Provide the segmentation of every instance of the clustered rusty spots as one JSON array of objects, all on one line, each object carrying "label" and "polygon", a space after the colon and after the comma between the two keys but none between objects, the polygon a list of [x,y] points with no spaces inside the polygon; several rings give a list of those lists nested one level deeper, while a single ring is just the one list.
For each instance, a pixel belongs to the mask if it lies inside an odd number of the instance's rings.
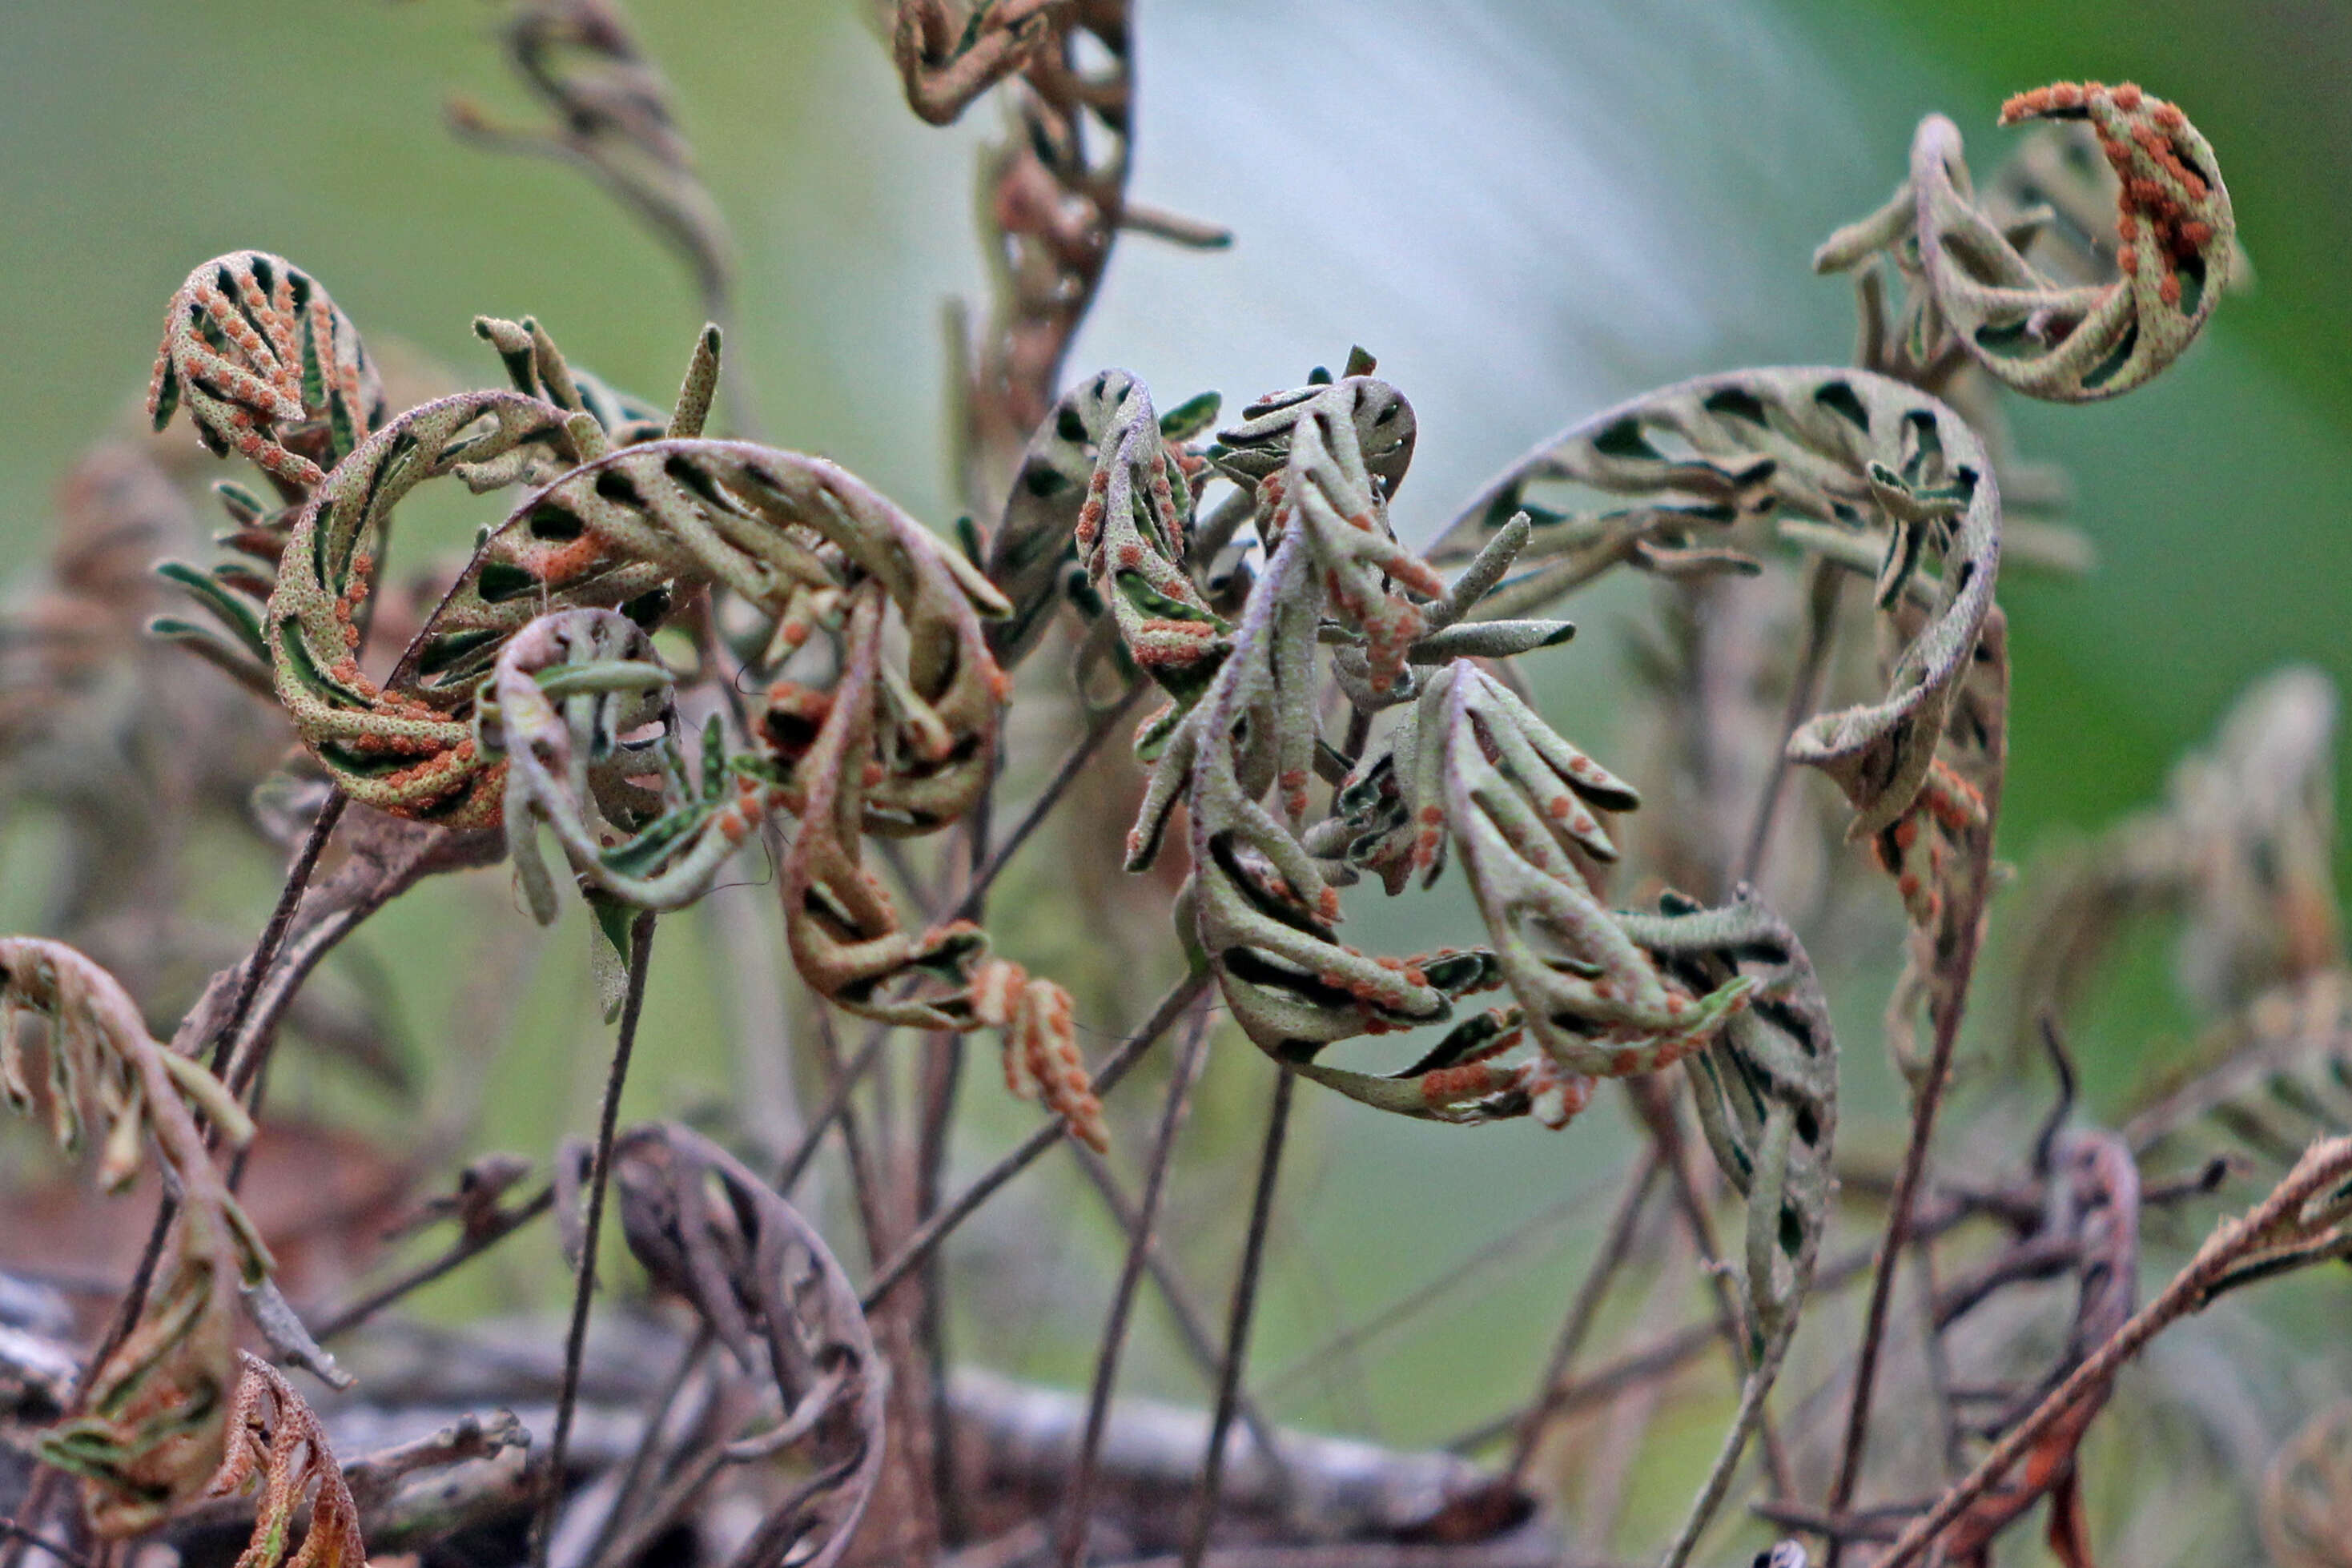
[{"label": "clustered rusty spots", "polygon": [[2087,117],[2118,183],[2118,268],[2126,275],[2136,275],[2141,263],[2139,242],[2152,236],[2159,299],[2176,309],[2181,304],[2180,266],[2193,263],[2200,268],[2217,237],[2216,223],[2203,214],[2213,200],[2213,186],[2204,171],[2189,161],[2200,153],[2183,141],[2192,131],[2178,107],[2146,95],[2136,84],[2061,83],[2012,97],[2002,107],[1999,122],[2009,126],[2032,118]]},{"label": "clustered rusty spots", "polygon": [[235,450],[294,491],[308,491],[383,415],[382,384],[350,321],[309,275],[267,252],[241,251],[216,258],[194,270],[168,304],[164,334],[150,380],[147,410],[159,431],[184,404],[207,447],[219,456]]},{"label": "clustered rusty spots", "polygon": [[2211,147],[2178,109],[2129,83],[2111,88],[2093,82],[2056,84],[2011,98],[2000,114],[2003,126],[2035,119],[2087,121],[2117,182],[2118,247],[2105,279],[2088,283],[2061,283],[2031,258],[2048,212],[2008,221],[1979,197],[1970,180],[1958,128],[1941,114],[1923,119],[1912,145],[1909,177],[1885,208],[1832,236],[1815,255],[1816,270],[1869,273],[1882,259],[1899,279],[1906,297],[1895,330],[1866,334],[1885,342],[1893,361],[1878,365],[1938,386],[1950,374],[1954,355],[1970,360],[2000,384],[2035,397],[2074,403],[2115,396],[2147,382],[2177,359],[2200,333],[2236,267],[2234,214]]}]

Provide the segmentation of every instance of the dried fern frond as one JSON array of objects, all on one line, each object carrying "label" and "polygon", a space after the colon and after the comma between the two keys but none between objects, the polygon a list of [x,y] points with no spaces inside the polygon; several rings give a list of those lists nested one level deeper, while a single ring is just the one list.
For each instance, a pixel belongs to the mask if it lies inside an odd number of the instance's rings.
[{"label": "dried fern frond", "polygon": [[667,82],[638,45],[621,8],[610,0],[520,0],[500,30],[501,42],[515,77],[551,113],[546,129],[502,125],[471,100],[453,99],[446,110],[451,126],[461,137],[490,150],[553,158],[581,167],[688,263],[705,303],[723,321],[732,290],[732,244],[723,215],[696,173],[692,151],[675,121]]},{"label": "dried fern frond", "polygon": [[184,1200],[233,1217],[231,1226],[259,1272],[268,1269],[268,1251],[219,1180],[196,1118],[200,1114],[233,1146],[249,1142],[254,1127],[243,1109],[204,1065],[172,1050],[149,1036],[138,1007],[114,979],[71,947],[36,937],[0,937],[0,1087],[12,1109],[29,1113],[36,1100],[20,1047],[20,1014],[29,1014],[47,1024],[48,1106],[51,1133],[63,1151],[75,1153],[92,1121],[103,1125],[98,1175],[102,1189],[120,1192],[138,1173],[150,1140]]},{"label": "dried fern frond", "polygon": [[[929,123],[947,124],[990,86],[1012,77],[1013,133],[982,157],[978,191],[982,243],[992,278],[993,308],[975,343],[960,310],[950,315],[950,383],[956,391],[955,465],[968,505],[985,517],[1004,493],[1015,457],[1051,411],[1070,343],[1097,296],[1118,232],[1130,222],[1127,194],[1134,129],[1131,0],[976,0],[957,30],[942,0],[898,0],[892,45],[910,107]],[[1228,237],[1198,226],[1162,221],[1153,230],[1182,243],[1217,245]]]},{"label": "dried fern frond", "polygon": [[[1985,1436],[1997,1436],[2009,1419],[2022,1415],[2043,1390],[2074,1369],[2122,1330],[2137,1305],[2141,1190],[2139,1173],[2127,1142],[2111,1131],[2078,1131],[2060,1134],[2046,1144],[2051,1225],[2066,1226],[2075,1247],[2076,1302],[2062,1362],[2025,1394],[2026,1405],[1990,1424]],[[2090,1568],[2089,1537],[2077,1476],[2077,1454],[2088,1428],[2107,1402],[2109,1385],[2097,1386],[2042,1432],[2010,1474],[1975,1500],[1942,1536],[1944,1552],[1955,1563],[1987,1563],[1995,1540],[2042,1500],[2049,1501],[2047,1537],[2053,1553],[2069,1568]]]},{"label": "dried fern frond", "polygon": [[2242,1216],[2224,1218],[2163,1290],[2080,1359],[2069,1374],[2011,1428],[1963,1480],[1948,1489],[1931,1510],[1911,1522],[1882,1560],[1887,1568],[1901,1568],[1917,1559],[2015,1469],[2067,1426],[2083,1401],[2102,1398],[2117,1370],[2159,1333],[2231,1290],[2352,1255],[2352,1138],[2339,1137],[2314,1142],[2270,1193]]},{"label": "dried fern frond", "polygon": [[2116,273],[2095,283],[2062,285],[2035,268],[2021,252],[2038,221],[2002,226],[1982,207],[1972,188],[1957,127],[1941,114],[1924,119],[1913,141],[1909,178],[1885,207],[1830,237],[1814,257],[1816,271],[1848,270],[1885,254],[1903,279],[1908,297],[1895,331],[1910,363],[1931,368],[1949,352],[1963,352],[2004,385],[2037,397],[2076,403],[2118,395],[2152,379],[2186,351],[2210,318],[2233,267],[2234,216],[2213,151],[2179,110],[2131,84],[2060,83],[2011,98],[2000,112],[2004,126],[2030,119],[2088,121],[2120,182]]},{"label": "dried fern frond", "polygon": [[2296,984],[2344,965],[2343,933],[2332,865],[2336,833],[2334,760],[2337,696],[2329,678],[2310,667],[2290,666],[2254,683],[2234,701],[2210,744],[2183,757],[2172,770],[2163,805],[2130,815],[2045,870],[2022,922],[2016,1029],[2024,1039],[2043,1007],[2069,1007],[2131,920],[2168,911],[2182,921],[2173,971],[2185,994],[2202,1010],[2236,1013],[2275,986]]},{"label": "dried fern frond", "polygon": [[827,1568],[847,1551],[880,1479],[885,1459],[886,1371],[855,1289],[820,1235],[769,1186],[716,1144],[675,1122],[629,1129],[614,1143],[614,1158],[624,1230],[631,1251],[658,1284],[689,1301],[744,1372],[772,1382],[782,1406],[772,1428],[730,1442],[724,1453],[738,1463],[804,1448],[812,1473],[765,1517],[735,1560],[747,1565],[794,1564],[796,1568]]},{"label": "dried fern frond", "polygon": [[167,1237],[156,1288],[138,1321],[108,1360],[91,1372],[84,1413],[44,1436],[41,1452],[48,1461],[85,1479],[85,1506],[93,1528],[108,1539],[140,1533],[198,1494],[221,1456],[221,1415],[233,1384],[234,1300],[239,1288],[264,1285],[272,1264],[268,1250],[214,1165],[197,1119],[201,1114],[232,1146],[247,1142],[254,1130],[243,1109],[205,1067],[151,1038],[137,1006],[111,977],[70,947],[37,938],[0,938],[0,1088],[14,1109],[30,1111],[36,1100],[20,1047],[22,1013],[47,1023],[48,1109],[52,1134],[66,1152],[77,1151],[92,1122],[102,1131],[98,1181],[107,1191],[119,1191],[135,1176],[151,1145],[179,1198],[181,1212]]},{"label": "dried fern frond", "polygon": [[[253,1535],[235,1568],[365,1568],[368,1554],[361,1534],[357,1507],[318,1418],[288,1381],[268,1363],[248,1353],[241,1353],[242,1374],[229,1418],[230,1443],[224,1460],[205,1489],[205,1496],[236,1496],[257,1479],[261,1492]],[[288,1560],[290,1532],[307,1496],[310,1500],[309,1521],[301,1547]]]},{"label": "dried fern frond", "polygon": [[236,1377],[233,1299],[247,1267],[247,1248],[215,1205],[184,1201],[160,1254],[157,1276],[140,1317],[111,1354],[90,1373],[82,1414],[67,1419],[43,1436],[37,1451],[44,1461],[82,1479],[84,1511],[92,1530],[104,1540],[128,1539],[145,1532],[203,1495],[226,1450],[226,1419]]},{"label": "dried fern frond", "polygon": [[2352,1404],[2338,1404],[2315,1415],[2278,1452],[2264,1475],[2258,1514],[2263,1540],[2275,1568],[2352,1568]]}]

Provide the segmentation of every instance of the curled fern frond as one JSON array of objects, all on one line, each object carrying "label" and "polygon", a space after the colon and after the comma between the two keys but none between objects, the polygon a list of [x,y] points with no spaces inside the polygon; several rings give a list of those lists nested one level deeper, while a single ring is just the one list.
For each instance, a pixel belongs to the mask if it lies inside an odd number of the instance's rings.
[{"label": "curled fern frond", "polygon": [[1745,1297],[1754,1345],[1738,1413],[1666,1562],[1684,1563],[1727,1491],[1738,1458],[1762,1416],[1809,1293],[1836,1184],[1831,1164],[1837,1117],[1837,1049],[1826,1003],[1805,950],[1787,923],[1743,886],[1732,903],[1713,910],[1669,894],[1657,914],[1620,913],[1619,928],[1675,982],[1695,994],[1717,994],[1743,976],[1754,984],[1745,1005],[1728,1016],[1704,1050],[1686,1058],[1695,1105],[1706,1142],[1727,1182],[1746,1199]]},{"label": "curled fern frond", "polygon": [[2119,238],[2114,276],[2094,284],[2063,284],[2043,274],[2022,253],[2033,226],[2003,226],[1982,207],[1972,188],[1957,126],[1939,114],[1923,120],[1913,141],[1909,177],[1885,209],[1832,235],[1813,258],[1816,271],[1847,270],[1888,255],[1907,289],[1897,334],[1912,364],[1930,368],[1948,352],[1963,352],[2005,385],[2036,397],[2076,403],[2119,395],[2152,379],[2182,354],[2209,321],[2233,268],[2234,216],[2212,148],[2177,108],[2130,84],[2061,83],[2013,97],[2000,112],[2004,126],[2033,119],[2086,121],[2118,180]]},{"label": "curled fern frond", "polygon": [[1616,856],[1592,809],[1627,810],[1639,803],[1632,790],[1568,743],[1500,684],[1468,663],[1454,663],[1429,686],[1419,726],[1424,767],[1435,774],[1424,787],[1459,850],[1503,974],[1543,1053],[1567,1080],[1553,1119],[1563,1123],[1589,1098],[1591,1079],[1655,1072],[1706,1044],[1749,1000],[1751,983],[1738,977],[1696,995],[1667,981],[1594,895],[1575,860],[1579,854],[1604,863]]},{"label": "curled fern frond", "polygon": [[969,104],[997,83],[1024,68],[1054,38],[1055,12],[1068,9],[1069,0],[974,0],[960,28],[954,26],[943,0],[898,0],[893,30],[893,51],[910,109],[934,126],[952,123]]},{"label": "curled fern frond", "polygon": [[[828,692],[779,687],[771,690],[767,737],[791,763],[799,821],[780,870],[788,944],[801,977],[822,995],[862,1016],[900,1026],[958,1031],[990,1026],[1005,1033],[1007,1083],[1016,1093],[1033,1091],[1084,1141],[1100,1149],[1108,1136],[1079,1056],[1067,994],[991,952],[987,934],[967,921],[954,921],[918,933],[902,926],[891,896],[862,861],[861,836],[877,817],[904,832],[904,814],[884,811],[895,769],[882,762],[884,736],[896,736],[882,662],[885,594],[870,579],[848,595],[838,679]],[[935,744],[898,752],[914,768],[938,765],[943,752]],[[997,678],[983,651],[974,670]]]},{"label": "curled fern frond", "polygon": [[1446,584],[1429,565],[1398,542],[1388,518],[1388,501],[1409,467],[1416,438],[1415,416],[1401,391],[1370,377],[1369,357],[1359,359],[1363,373],[1268,398],[1244,408],[1243,425],[1220,432],[1210,458],[1229,476],[1255,486],[1261,530],[1270,541],[1297,530],[1306,536],[1318,585],[1354,646],[1334,666],[1345,685],[1351,672],[1375,702],[1389,696],[1403,673],[1410,648],[1431,626],[1423,603],[1444,599]]},{"label": "curled fern frond", "polygon": [[[1571,427],[1520,458],[1478,493],[1431,549],[1432,559],[1465,558],[1523,510],[1534,521],[1528,554],[1563,553],[1565,562],[1500,587],[1481,604],[1486,615],[1521,614],[1580,584],[1637,541],[1654,550],[1697,551],[1711,568],[1724,564],[1719,551],[1681,543],[1703,524],[1721,528],[1778,511],[1792,520],[1782,531],[1848,566],[1875,573],[1879,606],[1891,613],[1931,560],[1938,569],[1927,594],[1933,611],[1907,634],[1881,701],[1814,717],[1791,740],[1790,758],[1828,773],[1855,808],[1853,837],[1875,836],[1910,808],[1927,773],[1948,707],[1992,601],[2000,550],[2000,508],[1989,458],[1969,426],[1937,399],[1874,372],[1786,367],[1699,378],[1641,395]],[[1645,500],[1631,512],[1580,514],[1529,504],[1529,488],[1556,480]]]},{"label": "curled fern frond", "polygon": [[1122,371],[1106,369],[1064,395],[1024,452],[1002,526],[991,541],[987,573],[1014,606],[1009,617],[991,628],[991,645],[1008,666],[1029,650],[1042,633],[1073,552],[1097,602],[1109,605],[1118,636],[1130,658],[1169,694],[1172,707],[1154,725],[1164,728],[1200,697],[1230,647],[1229,627],[1206,604],[1186,565],[1195,491],[1141,382]]},{"label": "curled fern frond", "polygon": [[[367,1558],[356,1504],[318,1418],[289,1382],[268,1363],[248,1353],[241,1353],[242,1375],[228,1418],[229,1444],[224,1461],[205,1489],[207,1496],[234,1496],[258,1479],[260,1493],[254,1531],[235,1568],[365,1568]],[[289,1535],[306,1498],[310,1501],[302,1547],[289,1559]]]},{"label": "curled fern frond", "polygon": [[499,794],[485,785],[468,725],[457,710],[471,691],[452,679],[497,640],[495,634],[457,644],[440,625],[462,617],[459,634],[526,622],[533,602],[521,597],[539,585],[528,564],[552,552],[546,543],[516,552],[521,559],[483,560],[469,572],[456,603],[443,614],[416,668],[388,689],[359,669],[357,612],[374,590],[375,544],[395,506],[426,479],[515,456],[525,446],[568,447],[579,437],[551,405],[515,393],[459,394],[412,408],[370,437],[325,479],[295,524],[265,616],[278,700],[320,762],[352,798],[395,815],[468,827],[496,825]]},{"label": "curled fern frond", "polygon": [[[616,1140],[613,1152],[624,1231],[631,1251],[658,1285],[689,1301],[743,1371],[772,1384],[781,1405],[775,1424],[730,1445],[730,1458],[750,1459],[794,1449],[803,1451],[814,1474],[763,1521],[741,1551],[742,1562],[828,1568],[846,1552],[877,1489],[884,1467],[887,1373],[856,1289],[817,1230],[745,1166],[709,1140],[674,1122],[630,1128]],[[560,1168],[575,1180],[588,1151],[578,1146]]]},{"label": "curled fern frond", "polygon": [[158,1287],[122,1343],[92,1373],[84,1411],[42,1437],[43,1458],[85,1479],[85,1507],[94,1528],[110,1539],[140,1533],[198,1494],[222,1454],[221,1416],[234,1382],[235,1299],[239,1289],[268,1290],[269,1250],[213,1163],[199,1114],[235,1147],[251,1140],[253,1123],[226,1088],[203,1066],[151,1038],[137,1006],[112,977],[73,948],[36,937],[0,938],[0,1088],[14,1109],[30,1110],[36,1100],[19,1047],[19,1015],[28,1013],[47,1022],[49,1126],[61,1148],[73,1152],[93,1121],[102,1130],[98,1175],[101,1187],[117,1192],[135,1176],[151,1145],[179,1196],[180,1213],[166,1238]]},{"label": "curled fern frond", "polygon": [[[1453,589],[1395,541],[1386,504],[1409,463],[1416,432],[1409,404],[1359,355],[1347,376],[1263,400],[1211,450],[1212,460],[1254,496],[1259,531],[1274,546],[1207,691],[1167,730],[1128,849],[1130,870],[1152,860],[1178,800],[1189,809],[1192,875],[1181,914],[1244,1032],[1295,1071],[1380,1109],[1454,1121],[1533,1113],[1560,1126],[1587,1102],[1592,1077],[1656,1070],[1703,1042],[1746,995],[1744,981],[1700,1000],[1675,992],[1613,924],[1568,857],[1569,844],[1604,858],[1613,854],[1590,807],[1630,808],[1635,797],[1464,657],[1481,651],[1498,657],[1561,640],[1559,623],[1491,624],[1492,637],[1462,639],[1479,598],[1501,580],[1529,533],[1525,518],[1503,527]],[[1403,959],[1370,957],[1336,941],[1339,887],[1370,868],[1394,891],[1414,874],[1434,875],[1448,838],[1460,844],[1497,952],[1447,952]],[[1307,828],[1310,779],[1337,772],[1318,739],[1313,704],[1317,647],[1328,645],[1340,687],[1361,714],[1418,698],[1339,781],[1333,817]],[[1386,1079],[1318,1062],[1322,1047],[1341,1039],[1446,1021],[1456,997],[1507,981],[1520,1005],[1466,1021],[1405,1072]]]},{"label": "curled fern frond", "polygon": [[264,252],[240,251],[208,261],[193,272],[168,305],[164,335],[151,380],[147,410],[160,431],[184,405],[206,447],[219,456],[234,450],[297,492],[310,490],[384,417],[383,385],[352,325],[313,279],[282,258]]},{"label": "curled fern frond", "polygon": [[[502,816],[510,858],[535,918],[544,924],[557,918],[557,895],[537,850],[536,828],[542,821],[551,827],[572,866],[598,879],[600,886],[642,909],[672,907],[672,883],[686,898],[700,895],[717,866],[740,841],[718,832],[695,836],[682,863],[663,866],[671,875],[648,881],[642,874],[643,847],[631,844],[632,878],[615,888],[602,826],[638,833],[661,812],[662,795],[631,781],[674,765],[677,724],[669,673],[659,661],[644,629],[613,610],[572,610],[542,616],[509,639],[477,699],[473,723],[481,755],[504,761],[505,784]],[[679,840],[666,837],[663,847],[676,852]]]}]

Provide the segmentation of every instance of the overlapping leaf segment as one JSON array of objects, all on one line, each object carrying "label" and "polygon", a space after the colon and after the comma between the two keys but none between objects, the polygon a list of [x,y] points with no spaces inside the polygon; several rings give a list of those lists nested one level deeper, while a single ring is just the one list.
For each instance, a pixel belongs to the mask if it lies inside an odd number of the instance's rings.
[{"label": "overlapping leaf segment", "polygon": [[[1132,869],[1153,861],[1182,803],[1193,874],[1180,917],[1250,1037],[1295,1069],[1364,1102],[1405,1114],[1464,1122],[1530,1113],[1561,1125],[1587,1102],[1596,1078],[1655,1071],[1708,1043],[1756,1000],[1759,981],[1732,971],[1698,988],[1671,976],[1602,903],[1588,873],[1615,858],[1601,814],[1633,808],[1635,792],[1559,736],[1486,663],[1567,640],[1563,621],[1476,618],[1547,570],[1507,581],[1539,531],[1517,504],[1479,510],[1447,533],[1449,543],[1475,539],[1475,557],[1452,586],[1395,538],[1387,510],[1417,435],[1410,405],[1359,359],[1347,375],[1262,400],[1213,445],[1196,448],[1163,429],[1140,383],[1109,371],[1075,389],[1030,447],[991,562],[1015,605],[1009,627],[1033,626],[1061,584],[1084,605],[1107,606],[1125,649],[1170,699],[1138,737],[1153,773],[1127,851]],[[1393,891],[1438,875],[1449,848],[1458,848],[1494,947],[1399,958],[1367,955],[1338,942],[1339,889],[1372,871]],[[1767,403],[1753,395],[1738,464],[1674,463],[1618,440],[1618,488],[1774,498]],[[1510,1003],[1458,1022],[1420,1062],[1390,1078],[1319,1060],[1334,1041],[1451,1021],[1458,997],[1507,985]],[[1354,716],[1352,756],[1323,740],[1325,656],[1334,686]],[[1254,578],[1209,561],[1241,526],[1254,528],[1264,563]],[[1196,495],[1213,475],[1241,490],[1194,538]],[[1870,441],[1837,414],[1808,413],[1849,432],[1832,449],[1855,470]],[[1802,500],[1820,500],[1825,457],[1780,483]],[[1332,787],[1329,813],[1309,826],[1310,784],[1318,775]],[[1080,582],[1056,576],[1063,542],[1073,542]],[[1710,526],[1738,516],[1728,504],[1706,513]]]},{"label": "overlapping leaf segment", "polygon": [[[184,404],[211,444],[248,452],[280,491],[278,508],[240,495],[238,542],[274,563],[274,577],[244,566],[176,574],[210,604],[224,629],[173,628],[277,696],[331,779],[356,801],[404,817],[461,827],[504,825],[535,914],[551,920],[556,901],[534,840],[545,822],[600,910],[671,909],[698,898],[748,835],[778,825],[789,943],[802,976],[829,1000],[875,1019],[932,1029],[1003,1028],[1012,1083],[1044,1099],[1090,1142],[1103,1138],[1064,992],[991,953],[984,933],[963,921],[909,931],[862,857],[863,837],[925,835],[968,812],[990,778],[1006,686],[981,629],[1008,607],[978,570],[887,499],[828,461],[789,451],[700,438],[718,374],[719,333],[705,331],[667,419],[570,367],[536,322],[477,321],[514,385],[431,401],[386,420],[351,326],[308,278],[278,258],[243,252],[201,267],[172,303],[153,409],[160,422]],[[494,531],[382,683],[358,664],[393,510],[423,482],[446,475],[478,492],[521,484],[530,494]],[[647,635],[673,620],[693,626],[713,655],[723,634],[760,694],[734,746],[714,713],[693,761],[680,741],[670,676]]]}]

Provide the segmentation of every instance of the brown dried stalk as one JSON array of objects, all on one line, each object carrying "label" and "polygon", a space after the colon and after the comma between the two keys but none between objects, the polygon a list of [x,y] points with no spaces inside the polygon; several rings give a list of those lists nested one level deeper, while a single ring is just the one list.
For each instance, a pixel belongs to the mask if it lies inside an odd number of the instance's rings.
[{"label": "brown dried stalk", "polygon": [[2231,1289],[2318,1262],[2352,1255],[2352,1235],[2343,1224],[2352,1206],[2352,1137],[2315,1142],[2273,1192],[2241,1219],[2225,1219],[2162,1292],[2083,1360],[2066,1380],[2002,1438],[1966,1479],[1948,1491],[1927,1513],[1909,1526],[1879,1564],[1879,1568],[1902,1568],[1919,1555],[2056,1428],[2082,1402],[2104,1391],[2118,1369],[2159,1332]]}]

